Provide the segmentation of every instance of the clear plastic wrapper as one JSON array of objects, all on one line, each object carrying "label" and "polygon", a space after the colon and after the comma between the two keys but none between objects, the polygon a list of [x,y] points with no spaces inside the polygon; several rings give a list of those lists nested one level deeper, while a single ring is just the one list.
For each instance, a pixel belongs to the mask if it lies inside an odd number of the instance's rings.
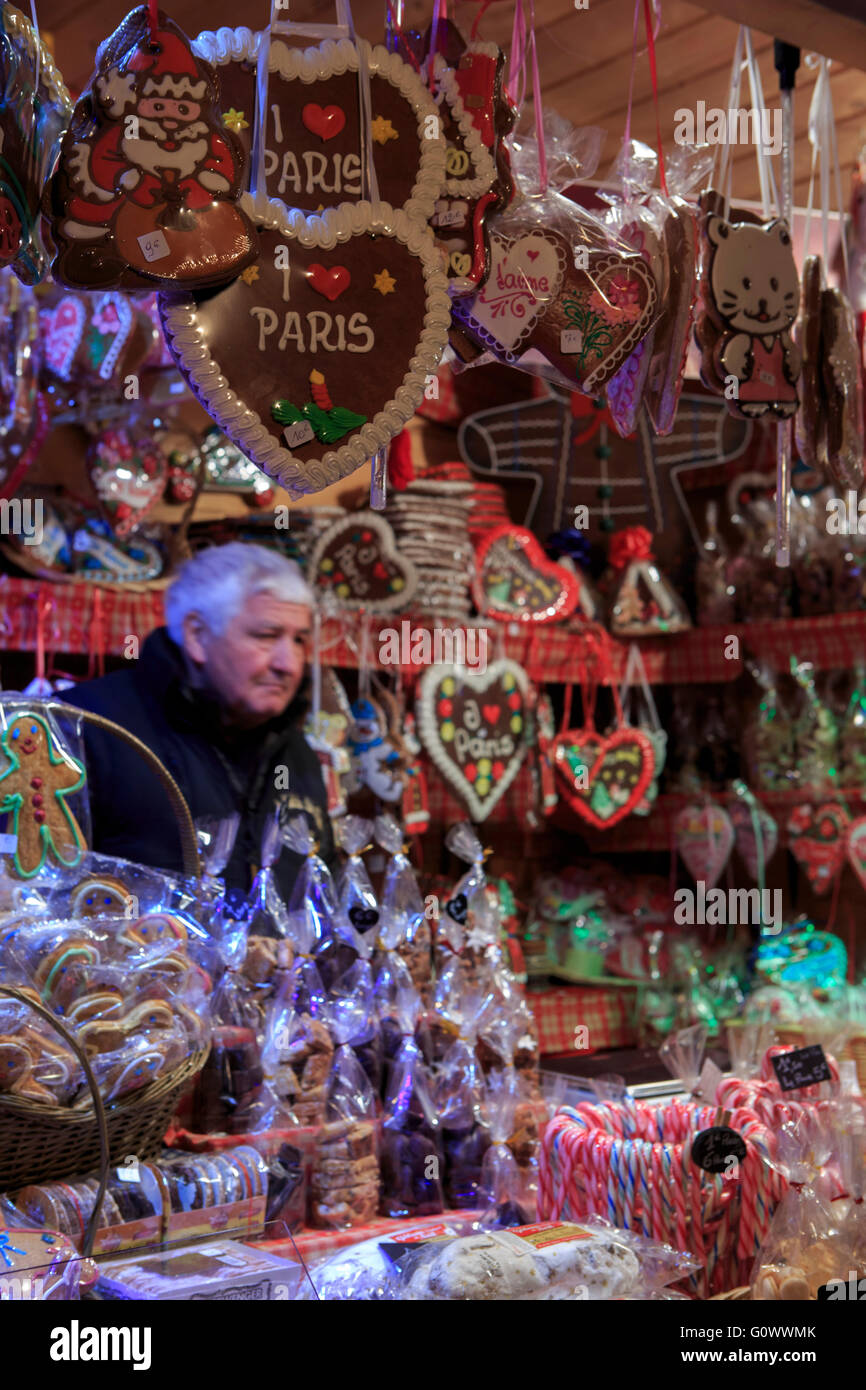
[{"label": "clear plastic wrapper", "polygon": [[[263,1098],[263,1110],[257,1120],[257,1128],[272,1127],[288,1114],[304,1127],[323,1123],[328,1082],[334,1055],[334,1043],[323,1017],[298,1009],[291,999],[276,1001],[269,1012],[262,1051],[262,1061],[266,1086]],[[325,1008],[323,995],[319,1009]]]},{"label": "clear plastic wrapper", "polygon": [[255,877],[246,906],[245,917],[248,932],[253,935],[285,938],[290,935],[290,924],[287,910],[274,880],[273,865],[280,855],[282,835],[278,811],[274,811],[263,831],[261,850],[261,867]]},{"label": "clear plastic wrapper", "polygon": [[432,971],[432,931],[416,876],[407,856],[403,830],[391,816],[381,815],[374,822],[375,840],[389,855],[382,888],[380,906],[379,941],[384,949],[397,951],[407,964],[416,987],[423,992],[430,986]]},{"label": "clear plastic wrapper", "polygon": [[380,914],[376,897],[361,855],[364,850],[371,847],[372,822],[359,816],[346,816],[340,820],[335,828],[335,837],[347,856],[340,881],[339,898],[340,909],[359,933],[374,932],[379,923]]},{"label": "clear plastic wrapper", "polygon": [[282,830],[282,841],[293,851],[304,856],[304,862],[295,881],[288,906],[288,935],[296,951],[292,987],[298,1008],[316,1014],[329,984],[349,966],[358,954],[358,932],[341,912],[338,895],[330,871],[318,854],[318,846],[310,826],[303,817],[292,817]]},{"label": "clear plastic wrapper", "polygon": [[80,1257],[69,1235],[57,1227],[48,1228],[3,1196],[0,1200],[0,1289],[3,1301],[76,1301],[95,1281],[98,1272],[94,1261]]},{"label": "clear plastic wrapper", "polygon": [[[524,1203],[525,1181],[514,1150],[518,1118],[520,1085],[516,1073],[512,1068],[491,1073],[486,1079],[483,1109],[491,1142],[483,1157],[481,1173],[481,1194],[485,1208],[484,1225],[503,1227],[526,1225],[535,1219],[535,1211],[526,1209]],[[525,1153],[525,1145],[520,1151],[522,1158],[532,1158]],[[537,1129],[534,1141],[537,1148]]]},{"label": "clear plastic wrapper", "polygon": [[789,1184],[774,1214],[768,1235],[756,1260],[751,1283],[753,1299],[765,1301],[803,1301],[817,1298],[819,1288],[834,1278],[847,1278],[846,1249],[839,1230],[839,1216],[818,1188],[819,1177],[834,1151],[834,1138],[827,1116],[817,1108],[780,1125],[770,1148],[769,1160],[774,1168]]},{"label": "clear plastic wrapper", "polygon": [[434,1101],[438,1112],[445,1163],[444,1189],[448,1209],[470,1209],[479,1206],[483,1158],[490,1143],[490,1135],[482,1117],[483,1074],[476,1052],[476,1032],[482,999],[479,992],[464,975],[448,998],[448,1018],[458,1034],[447,1049],[436,1069],[434,1085]]},{"label": "clear plastic wrapper", "polygon": [[[376,1153],[375,1118],[375,1097],[369,1079],[348,1043],[338,1041],[328,1081],[323,1124],[319,1132],[310,1190],[310,1216],[313,1226],[331,1229],[345,1229],[369,1223],[377,1214],[379,1203],[379,1165]],[[348,1022],[345,1016],[333,1022],[338,1040],[343,1035],[342,1025]]]},{"label": "clear plastic wrapper", "polygon": [[79,875],[79,867],[90,840],[90,816],[80,714],[63,704],[4,694],[0,700],[0,818],[5,819],[4,832],[15,837],[15,849],[0,856],[0,866],[7,877],[47,886],[73,882]]},{"label": "clear plastic wrapper", "polygon": [[380,1013],[387,1011],[392,1030],[390,1042],[392,1047],[397,1032],[401,1040],[388,1070],[384,1102],[380,1156],[382,1185],[382,1214],[393,1217],[422,1216],[442,1211],[444,1206],[442,1181],[444,1168],[440,1128],[424,1058],[414,1036],[421,1009],[420,999],[402,962],[393,961],[384,980],[381,973],[376,985],[377,1007]]},{"label": "clear plastic wrapper", "polygon": [[236,812],[226,817],[201,817],[195,823],[203,871],[202,878],[197,886],[202,910],[209,932],[218,945],[224,965],[228,968],[236,967],[243,957],[250,926],[247,914],[248,904],[244,904],[240,914],[233,912],[227,900],[222,875],[232,855],[240,822],[240,813]]}]

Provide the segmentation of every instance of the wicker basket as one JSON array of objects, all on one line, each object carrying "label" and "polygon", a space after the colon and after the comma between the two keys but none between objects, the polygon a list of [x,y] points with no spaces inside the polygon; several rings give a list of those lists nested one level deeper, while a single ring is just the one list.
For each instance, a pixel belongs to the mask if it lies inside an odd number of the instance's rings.
[{"label": "wicker basket", "polygon": [[[198,1049],[171,1071],[112,1103],[102,1103],[87,1057],[74,1036],[52,1012],[15,989],[0,986],[0,992],[30,1006],[55,1029],[80,1060],[94,1100],[94,1109],[78,1110],[52,1106],[10,1094],[0,1094],[0,1191],[10,1191],[25,1185],[87,1173],[99,1167],[106,1169],[132,1154],[142,1161],[157,1155],[180,1093],[203,1066],[210,1048]],[[178,821],[185,873],[196,878],[201,874],[194,825],[180,789],[154,754],[138,739],[110,721],[89,712],[77,711],[89,725],[111,732],[134,749],[161,779]]]}]

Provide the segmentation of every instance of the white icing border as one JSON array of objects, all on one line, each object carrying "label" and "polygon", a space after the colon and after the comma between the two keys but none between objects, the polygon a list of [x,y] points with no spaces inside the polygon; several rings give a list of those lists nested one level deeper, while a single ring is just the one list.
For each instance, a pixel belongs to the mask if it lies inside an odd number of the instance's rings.
[{"label": "white icing border", "polygon": [[364,233],[395,237],[421,260],[427,297],[423,329],[396,395],[344,445],[317,458],[302,460],[275,439],[259,416],[234,393],[199,330],[194,295],[159,294],[163,327],[172,353],[206,410],[242,451],[295,498],[317,492],[359,469],[394,437],[415,412],[423,397],[428,376],[435,375],[447,341],[451,318],[451,302],[441,261],[427,228],[385,203],[345,203],[312,217],[261,194],[256,198],[244,193],[238,202],[254,223],[309,248],[333,249],[337,244]]},{"label": "white icing border", "polygon": [[[509,658],[502,658],[488,665],[483,675],[476,675],[467,669],[451,665],[435,664],[428,667],[419,680],[416,702],[417,729],[427,751],[444,778],[465,802],[474,821],[480,822],[486,819],[514,781],[529,751],[528,732],[528,709],[529,679],[523,667]],[[449,676],[481,696],[499,676],[512,673],[523,698],[524,728],[521,740],[522,751],[511,760],[505,774],[489,796],[480,801],[468,781],[444,751],[435,714],[432,707],[438,685]]]},{"label": "white icing border", "polygon": [[[438,109],[424,82],[398,54],[389,52],[383,45],[372,46],[365,40],[325,40],[321,44],[304,49],[292,49],[278,38],[271,42],[268,69],[287,81],[299,80],[308,84],[360,69],[359,47],[363,47],[370,75],[381,77],[395,87],[416,114],[418,139],[421,152],[416,180],[409,197],[402,206],[404,213],[426,224],[431,217],[445,177],[446,142],[439,122],[437,138],[426,138],[425,125],[429,117],[438,118]],[[262,35],[243,27],[235,29],[226,28],[201,33],[192,45],[193,51],[206,61],[218,67],[233,61],[256,61]]]},{"label": "white icing border", "polygon": [[116,291],[108,290],[99,296],[93,307],[93,313],[97,310],[99,303],[110,297],[120,321],[120,327],[113,340],[99,369],[100,378],[109,382],[122,352],[129,342],[136,325],[131,301],[128,296]]},{"label": "white icing border", "polygon": [[463,103],[459,90],[455,71],[449,68],[441,54],[436,54],[434,66],[434,79],[445,100],[458,127],[465,147],[476,173],[472,178],[443,178],[442,188],[448,195],[464,197],[479,197],[492,188],[498,178],[494,156],[484,143]]},{"label": "white icing border", "polygon": [[381,543],[381,554],[397,563],[406,580],[403,590],[396,592],[389,598],[378,600],[365,600],[359,597],[346,599],[333,594],[340,606],[351,611],[365,610],[376,613],[388,613],[410,605],[418,587],[418,575],[414,563],[399,550],[396,534],[386,518],[368,509],[351,513],[338,520],[321,535],[310,556],[306,572],[308,581],[315,591],[323,594],[335,592],[329,587],[318,583],[319,564],[327,547],[343,531],[360,525],[375,531]]}]

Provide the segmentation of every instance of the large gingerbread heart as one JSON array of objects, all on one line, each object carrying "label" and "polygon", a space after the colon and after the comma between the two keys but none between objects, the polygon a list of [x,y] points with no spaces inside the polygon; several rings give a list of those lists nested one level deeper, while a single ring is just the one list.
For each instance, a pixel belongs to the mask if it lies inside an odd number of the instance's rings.
[{"label": "large gingerbread heart", "polygon": [[453,666],[430,665],[419,682],[417,713],[419,735],[438,769],[464,800],[474,821],[483,821],[512,784],[527,753],[527,704],[529,683],[524,669],[514,662],[504,658],[491,664],[483,675]]},{"label": "large gingerbread heart", "polygon": [[350,609],[388,612],[409,605],[417,587],[417,572],[412,562],[398,553],[395,535],[386,520],[370,511],[362,511],[341,519],[322,534],[313,551],[307,569],[308,577],[320,594],[332,593],[342,606]]},{"label": "large gingerbread heart", "polygon": [[309,218],[274,201],[246,196],[240,201],[260,231],[259,260],[230,285],[214,293],[159,298],[165,334],[175,360],[207,411],[244,453],[295,496],[316,492],[359,468],[398,433],[420,403],[447,341],[451,301],[428,230],[385,204],[346,206]]},{"label": "large gingerbread heart", "polygon": [[562,566],[548,560],[532,532],[520,527],[505,525],[494,529],[483,539],[476,552],[473,591],[476,605],[483,614],[500,620],[545,623],[568,617],[576,608],[580,591],[577,578]]},{"label": "large gingerbread heart", "polygon": [[849,823],[849,816],[842,806],[834,802],[827,802],[816,806],[805,804],[798,806],[789,818],[787,826],[790,849],[795,858],[804,868],[810,884],[817,895],[821,896],[827,893],[843,867],[846,851],[846,842]]},{"label": "large gingerbread heart", "polygon": [[678,851],[689,872],[696,882],[703,881],[708,888],[715,886],[730,856],[734,842],[734,829],[731,819],[722,806],[711,805],[688,805],[677,815],[675,822],[675,837]]},{"label": "large gingerbread heart", "polygon": [[553,745],[554,766],[559,778],[560,790],[573,809],[591,824],[600,829],[610,827],[635,810],[653,777],[655,758],[652,742],[644,731],[633,727],[623,727],[606,736],[590,730],[570,730],[557,735]]},{"label": "large gingerbread heart", "polygon": [[[265,173],[268,196],[309,213],[366,197],[362,184],[359,85],[359,47],[363,50],[370,78],[371,134],[379,198],[422,222],[430,217],[444,175],[445,146],[431,94],[417,73],[403,59],[382,47],[344,39],[302,49],[275,40],[269,49]],[[249,158],[256,118],[257,57],[261,36],[243,28],[200,33],[193,46],[194,52],[216,67],[223,123],[235,132]],[[243,184],[249,190],[254,169]]]},{"label": "large gingerbread heart", "polygon": [[[656,314],[657,288],[651,271],[639,255],[602,247],[596,243],[576,249],[558,229],[532,225],[508,235],[501,229],[491,236],[491,273],[475,298],[455,302],[455,317],[473,340],[510,365],[518,365],[520,357],[531,349],[543,355],[562,383],[590,394],[598,390],[614,375],[648,331]],[[509,228],[517,222],[516,215],[508,223]]]}]

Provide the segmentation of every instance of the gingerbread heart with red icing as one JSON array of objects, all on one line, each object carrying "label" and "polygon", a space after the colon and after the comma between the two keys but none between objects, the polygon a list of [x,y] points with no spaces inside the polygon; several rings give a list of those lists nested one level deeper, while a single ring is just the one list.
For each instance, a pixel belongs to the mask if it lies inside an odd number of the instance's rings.
[{"label": "gingerbread heart with red icing", "polygon": [[845,859],[849,816],[842,806],[834,802],[827,802],[819,805],[805,804],[798,806],[789,817],[787,828],[791,853],[804,868],[810,884],[816,895],[823,896],[828,892],[841,871]]},{"label": "gingerbread heart with red icing", "polygon": [[383,518],[370,511],[363,511],[340,520],[322,534],[309,560],[308,573],[319,594],[332,594],[341,606],[351,609],[385,612],[409,606],[417,586],[417,572],[411,561],[399,554],[393,530]]},{"label": "gingerbread heart with red icing", "polygon": [[636,809],[653,777],[655,766],[655,753],[652,742],[646,733],[634,727],[623,727],[604,737],[591,729],[566,731],[557,736],[553,744],[554,766],[559,779],[560,792],[579,815],[600,830],[612,826]]}]

